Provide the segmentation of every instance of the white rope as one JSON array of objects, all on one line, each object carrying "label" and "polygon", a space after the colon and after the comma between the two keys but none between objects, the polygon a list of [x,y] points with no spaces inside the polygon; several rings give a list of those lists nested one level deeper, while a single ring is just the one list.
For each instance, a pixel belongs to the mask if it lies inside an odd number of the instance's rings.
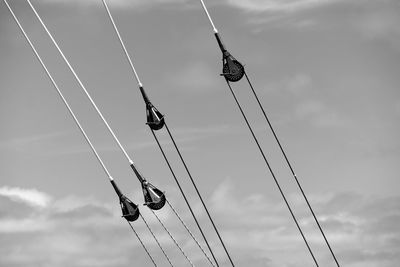
[{"label": "white rope", "polygon": [[[11,8],[6,0],[3,0],[13,17],[19,28],[32,49],[35,55],[41,64],[47,75],[51,81],[53,85],[57,91],[60,97],[63,101],[69,112],[73,118],[76,124],[85,138],[103,169],[111,181],[113,180],[110,174],[102,160],[88,137],[74,113],[66,100],[63,95],[57,84],[50,73],[48,69],[41,58],[33,44],[20,23],[18,19]],[[132,225],[128,222],[132,230],[135,234],[139,241],[154,265],[157,267],[157,265],[136,231],[134,229]]]},{"label": "white rope", "polygon": [[205,4],[203,0],[200,0],[201,3],[204,11],[206,14],[212,26],[214,33],[218,33],[218,31],[213,22],[209,13]]},{"label": "white rope", "polygon": [[113,179],[101,158],[94,147],[86,133],[82,127],[79,121],[65,98],[62,93],[57,84],[50,73],[48,69],[41,58],[33,44],[20,23],[18,19],[11,8],[6,0],[3,0],[13,17],[18,26],[34,53],[36,57],[45,71],[47,75],[51,81],[58,94],[67,108],[72,117],[73,117],[74,121],[83,135],[86,141],[89,145],[96,157],[102,168],[111,181]]},{"label": "white rope", "polygon": [[168,234],[178,248],[186,259],[190,264],[190,265],[194,267],[193,263],[191,261],[180,246],[172,235],[154,211],[150,209],[151,211],[157,219],[164,229]]},{"label": "white rope", "polygon": [[30,0],[27,0],[28,3],[43,27],[50,38],[62,57],[72,73],[79,84],[83,90],[100,117],[106,126],[116,142],[122,151],[129,162],[131,164],[133,164],[133,162],[122,145],[109,125],[100,111],[88,92],[78,76],[69,62],[65,56],[55,40],[49,31],[39,15],[36,10],[31,3]]},{"label": "white rope", "polygon": [[143,86],[140,80],[136,70],[133,64],[129,54],[121,37],[113,18],[107,4],[105,0],[102,0],[104,6],[107,12],[109,18],[117,35],[121,45],[123,49],[127,59],[133,72],[138,83],[139,87],[141,87]]},{"label": "white rope", "polygon": [[215,266],[212,261],[208,256],[205,251],[202,247],[200,243],[198,241],[194,236],[193,234],[189,229],[183,220],[179,215],[170,202],[167,199],[167,203],[170,207],[181,223],[192,238],[200,249],[212,266]]},{"label": "white rope", "polygon": [[171,266],[173,267],[173,265],[168,256],[162,247],[155,235],[148,224],[140,212],[140,216],[148,229],[151,234],[155,240],[157,244],[163,253],[165,257]]}]

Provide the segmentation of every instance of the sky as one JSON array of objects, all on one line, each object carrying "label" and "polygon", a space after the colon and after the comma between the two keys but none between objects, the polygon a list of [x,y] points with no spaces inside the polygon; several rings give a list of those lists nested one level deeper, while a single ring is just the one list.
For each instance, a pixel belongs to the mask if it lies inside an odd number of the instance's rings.
[{"label": "sky", "polygon": [[[221,0],[205,2],[228,49],[245,67],[341,265],[351,267],[395,267],[400,265],[400,138],[400,2],[396,0]],[[108,4],[142,82],[153,104],[163,113],[231,255],[237,266],[299,267],[313,266],[313,262],[224,81],[221,76],[221,54],[199,0],[109,0]],[[102,170],[5,6],[1,0],[0,10],[0,266],[17,267],[152,266],[142,247],[121,215],[117,197]],[[31,0],[33,4],[127,151],[146,178],[162,190],[199,240],[200,235],[181,196],[145,121],[145,107],[136,82],[100,0]],[[136,203],[156,234],[175,266],[189,265],[145,206],[140,186],[126,161],[26,2],[19,0],[8,1],[88,134],[121,190]],[[336,266],[246,83],[241,81],[232,85],[321,266]],[[229,262],[192,187],[166,132],[163,128],[157,134],[222,266],[229,266]],[[207,266],[207,261],[169,208],[165,207],[157,213],[196,266]],[[167,266],[166,260],[142,222],[137,220],[133,225],[159,266]]]}]

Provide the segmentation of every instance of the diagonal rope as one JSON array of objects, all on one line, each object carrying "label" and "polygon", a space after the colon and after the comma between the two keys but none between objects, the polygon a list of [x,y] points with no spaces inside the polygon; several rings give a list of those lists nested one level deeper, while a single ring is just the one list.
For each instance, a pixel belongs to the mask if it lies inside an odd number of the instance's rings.
[{"label": "diagonal rope", "polygon": [[[196,216],[193,211],[189,202],[177,178],[161,145],[158,139],[153,130],[151,130],[152,133],[160,149],[167,164],[182,195],[191,213],[192,217],[193,217],[198,228],[202,236],[205,241],[207,246],[210,251],[213,258],[217,266],[219,266],[215,256],[202,229],[198,221]],[[214,265],[200,245],[194,237],[187,228],[186,225],[185,227],[189,232],[192,237],[198,245],[202,251],[203,253],[207,258],[210,263],[214,266]],[[171,208],[177,216],[181,221],[184,224],[169,202],[167,199],[167,202],[170,206]]]},{"label": "diagonal rope", "polygon": [[167,204],[169,205],[171,209],[179,220],[189,234],[197,245],[207,259],[210,263],[213,267],[214,266],[213,262],[211,260],[208,256],[205,251],[200,244],[188,227],[180,216],[170,202],[167,199]]},{"label": "diagonal rope", "polygon": [[34,13],[49,37],[50,38],[70,70],[73,75],[88,98],[100,117],[117,144],[131,165],[133,162],[120,142],[114,132],[111,128],[101,112],[90,95],[80,79],[64,54],[57,43],[48,29],[44,23],[34,7],[30,1],[31,0],[27,0],[27,1],[31,8]]},{"label": "diagonal rope", "polygon": [[21,24],[13,11],[6,0],[3,0],[10,12],[29,45],[33,51],[36,57],[40,63],[57,92],[59,96],[68,110],[74,121],[77,126],[96,157],[102,168],[111,181],[112,178],[109,172],[101,158],[84,130],[76,116],[72,110],[72,109],[63,95],[57,84],[40,56]]},{"label": "diagonal rope", "polygon": [[179,156],[192,183],[199,198],[214,229],[219,239],[228,258],[232,266],[235,266],[226,247],[222,238],[210,214],[204,201],[190,172],[182,155],[181,154],[179,149],[169,129],[167,123],[165,123],[165,126],[170,137]]},{"label": "diagonal rope", "polygon": [[119,32],[117,27],[115,23],[111,13],[105,0],[102,0],[104,6],[107,12],[109,18],[117,35],[118,38],[124,52],[131,68],[133,72],[137,82],[140,87],[142,86],[142,83],[140,81],[139,77],[135,68],[130,57],[128,52],[122,39]]},{"label": "diagonal rope", "polygon": [[[284,198],[286,205],[287,205],[292,216],[295,221],[298,228],[302,236],[313,259],[316,265],[319,266],[308,244],[307,240],[306,240],[288,203],[272,170],[269,164],[249,123],[235,94],[230,85],[229,81],[225,78],[229,88],[238,106],[255,141],[275,181],[283,198]],[[339,265],[333,252],[324,234],[314,213],[296,176],[290,163],[287,158],[285,153],[277,137],[267,116],[249,79],[246,72],[244,71],[245,76],[262,111],[269,125],[278,144],[295,179],[297,184],[301,191],[313,215],[314,219],[315,219],[322,234],[338,266],[339,267]],[[205,4],[203,0],[200,0],[203,9],[206,14],[215,34],[218,34],[218,31],[215,26]]]},{"label": "diagonal rope", "polygon": [[185,253],[182,248],[178,243],[175,238],[174,238],[170,232],[166,227],[162,221],[160,219],[156,213],[151,209],[149,210],[152,212],[164,229],[168,234],[178,248],[182,254],[186,259],[189,263],[190,265],[194,267],[193,263],[191,261]]},{"label": "diagonal rope", "polygon": [[[67,108],[71,116],[73,117],[74,121],[92,150],[107,176],[108,176],[110,181],[114,181],[112,177],[90,140],[70,106],[53,78],[45,64],[41,58],[33,44],[20,23],[18,19],[11,8],[6,0],[3,0],[4,2],[25,38],[28,43],[33,51],[36,57],[39,61],[57,92],[60,97]],[[128,220],[128,223],[138,239],[144,249],[154,265],[157,267],[156,263],[139,236],[132,226]]]},{"label": "diagonal rope", "polygon": [[200,0],[201,4],[203,7],[203,9],[208,18],[211,25],[213,29],[214,33],[218,33],[218,31],[215,26],[211,17],[203,0]]},{"label": "diagonal rope", "polygon": [[138,239],[144,249],[151,260],[153,264],[153,265],[157,267],[157,265],[154,260],[153,258],[144,244],[138,234],[135,230],[132,225],[129,221],[127,221],[130,227]]},{"label": "diagonal rope", "polygon": [[316,266],[319,266],[317,261],[311,249],[305,236],[302,231],[297,219],[291,208],[289,203],[281,187],[279,182],[276,177],[264,153],[262,149],[246,116],[231,86],[230,85],[229,81],[226,80],[227,83],[231,93],[234,98],[237,105],[248,127],[257,146],[274,180],[285,203],[303,239],[307,247],[309,252],[313,259]]},{"label": "diagonal rope", "polygon": [[[219,266],[216,258],[199,223],[185,195],[183,190],[180,185],[179,181],[178,181],[174,172],[156,136],[152,129],[152,133],[159,147],[168,166],[176,182],[185,201],[193,217],[200,232],[201,232],[202,236],[206,243],[208,248],[210,251],[215,262]],[[115,32],[118,38],[120,44],[123,50],[130,67],[139,86],[142,87],[143,85],[141,82],[137,72],[134,66],[130,56],[128,52],[121,36],[111,13],[105,0],[102,0],[103,5],[106,10],[108,16]],[[211,263],[213,266],[212,262]]]},{"label": "diagonal rope", "polygon": [[340,267],[340,266],[334,252],[333,251],[330,245],[328,240],[325,235],[323,230],[306,195],[298,179],[282,145],[266,113],[250,80],[246,72],[245,71],[245,76],[254,96],[255,97],[260,108],[273,135],[288,166],[297,185],[300,190],[317,225],[329,249],[331,254],[335,261],[337,266]]},{"label": "diagonal rope", "polygon": [[148,224],[144,218],[142,214],[140,214],[140,216],[145,224],[147,228],[153,237],[156,242],[158,246],[161,250],[167,260],[172,267],[174,266],[168,256],[163,248],[156,237],[154,233],[151,229],[151,228]]}]

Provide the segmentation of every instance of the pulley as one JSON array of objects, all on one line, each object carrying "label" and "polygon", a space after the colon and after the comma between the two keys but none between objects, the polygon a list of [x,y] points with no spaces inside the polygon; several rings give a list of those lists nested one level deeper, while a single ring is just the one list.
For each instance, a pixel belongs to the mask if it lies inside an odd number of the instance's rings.
[{"label": "pulley", "polygon": [[142,188],[145,202],[144,205],[148,206],[150,209],[154,210],[158,210],[162,208],[165,204],[166,202],[166,198],[164,194],[161,190],[158,189],[150,183],[146,181],[145,180],[142,184]]},{"label": "pulley", "polygon": [[244,67],[240,62],[234,59],[233,60],[229,57],[225,59],[223,59],[224,64],[223,66],[223,70],[221,75],[225,77],[228,81],[232,82],[236,82],[240,80],[244,75],[245,74]]},{"label": "pulley", "polygon": [[147,205],[150,209],[154,210],[158,210],[162,208],[165,204],[166,202],[166,198],[164,193],[146,180],[139,172],[133,164],[130,165],[139,180],[141,184],[145,202],[144,205]]},{"label": "pulley", "polygon": [[151,129],[156,131],[157,130],[161,129],[164,125],[165,124],[164,117],[151,103],[147,103],[149,104],[146,104],[146,109],[147,123],[146,123]]},{"label": "pulley", "polygon": [[129,199],[125,196],[123,194],[121,198],[120,196],[120,203],[122,211],[122,217],[123,217],[128,221],[132,222],[138,219],[139,215],[139,209],[137,205],[135,204]]},{"label": "pulley", "polygon": [[124,218],[128,221],[132,222],[138,219],[140,212],[138,206],[135,204],[129,199],[124,195],[122,193],[114,181],[115,180],[111,180],[111,183],[119,198],[122,212],[122,217]]},{"label": "pulley", "polygon": [[232,82],[236,82],[240,80],[241,80],[245,73],[244,67],[239,61],[234,58],[226,48],[222,41],[222,40],[218,32],[215,32],[215,36],[217,40],[219,46],[223,55],[222,57],[223,67],[222,73],[221,75],[225,77],[228,81]]},{"label": "pulley", "polygon": [[139,86],[139,88],[141,92],[146,105],[146,111],[147,123],[151,129],[156,131],[157,130],[161,129],[164,125],[165,124],[164,117],[154,106],[150,101],[145,91],[144,90],[143,86]]}]

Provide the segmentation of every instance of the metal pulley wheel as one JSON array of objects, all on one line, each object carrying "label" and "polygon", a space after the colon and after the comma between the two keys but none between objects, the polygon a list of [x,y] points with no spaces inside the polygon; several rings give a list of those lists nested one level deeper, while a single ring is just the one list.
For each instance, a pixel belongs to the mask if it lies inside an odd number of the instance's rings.
[{"label": "metal pulley wheel", "polygon": [[147,123],[151,129],[156,131],[162,128],[164,125],[165,124],[164,117],[155,107],[151,105],[147,105],[146,108],[147,119]]},{"label": "metal pulley wheel", "polygon": [[223,74],[222,74],[228,81],[232,82],[236,82],[240,80],[244,75],[244,67],[241,63],[236,60],[232,60],[230,65],[229,62],[226,62],[223,67]]},{"label": "metal pulley wheel", "polygon": [[120,203],[122,211],[123,216],[126,220],[132,222],[137,220],[139,216],[140,213],[137,205],[124,196],[122,196],[120,200]]},{"label": "metal pulley wheel", "polygon": [[148,188],[148,187],[144,190],[148,191],[144,194],[145,203],[150,209],[155,210],[159,210],[164,206],[166,202],[166,198],[163,192],[158,189],[154,187],[152,188]]}]

